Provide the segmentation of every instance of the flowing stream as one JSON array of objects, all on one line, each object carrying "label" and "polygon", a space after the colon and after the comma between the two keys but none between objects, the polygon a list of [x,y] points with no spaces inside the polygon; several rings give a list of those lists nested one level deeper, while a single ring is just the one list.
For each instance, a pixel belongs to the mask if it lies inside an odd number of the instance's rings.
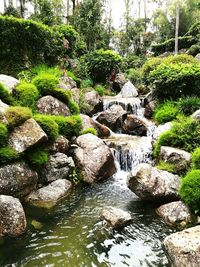
[{"label": "flowing stream", "polygon": [[[0,266],[3,267],[55,267],[109,267],[113,266],[118,267],[134,267],[147,266],[156,267],[160,266],[165,267],[170,266],[168,262],[162,247],[162,240],[173,231],[167,226],[155,215],[154,208],[150,203],[144,203],[133,193],[126,187],[126,179],[128,172],[141,162],[152,163],[152,152],[151,137],[154,126],[150,124],[148,133],[146,137],[139,137],[120,134],[114,134],[104,141],[112,148],[115,158],[117,172],[114,176],[104,182],[87,186],[81,186],[76,189],[71,197],[60,203],[55,210],[48,213],[26,209],[30,225],[28,232],[22,237],[16,240],[9,240],[0,246]],[[133,218],[133,223],[119,231],[113,230],[105,226],[103,222],[100,222],[98,216],[101,208],[110,205],[130,212]],[[137,99],[133,102],[127,101],[124,105],[125,109],[142,116],[142,105]],[[104,104],[104,109],[108,108],[111,104],[112,99],[107,99]],[[36,229],[31,224],[32,220],[38,220]]]}]

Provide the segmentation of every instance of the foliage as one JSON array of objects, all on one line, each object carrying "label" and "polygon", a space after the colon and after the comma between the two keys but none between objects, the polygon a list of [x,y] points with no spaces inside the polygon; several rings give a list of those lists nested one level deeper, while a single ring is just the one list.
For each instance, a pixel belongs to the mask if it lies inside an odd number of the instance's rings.
[{"label": "foliage", "polygon": [[15,91],[15,97],[18,101],[18,103],[22,106],[33,108],[35,108],[35,103],[38,99],[39,97],[39,93],[37,89],[34,84],[23,82],[21,82],[17,87]]},{"label": "foliage", "polygon": [[200,170],[193,170],[189,172],[183,179],[180,186],[179,193],[181,198],[192,210],[200,212]]},{"label": "foliage", "polygon": [[58,124],[59,129],[59,133],[67,137],[77,136],[79,135],[81,131],[82,121],[81,117],[77,115],[73,115],[73,116],[66,117],[60,116],[52,116],[57,124]]},{"label": "foliage", "polygon": [[142,74],[143,80],[146,85],[148,84],[148,80],[150,72],[157,68],[157,66],[158,66],[162,63],[163,59],[158,57],[156,57],[154,58],[148,59],[142,67]]},{"label": "foliage", "polygon": [[3,147],[1,148],[0,149],[0,164],[4,164],[9,163],[13,161],[18,159],[19,158],[19,154],[13,149],[9,147]]},{"label": "foliage", "polygon": [[6,126],[2,123],[0,123],[0,147],[5,146],[7,142],[8,138],[8,131]]},{"label": "foliage", "polygon": [[192,167],[195,169],[200,169],[200,147],[199,147],[195,149],[192,154]]},{"label": "foliage", "polygon": [[51,94],[49,95],[51,95],[54,90],[59,82],[59,79],[55,76],[51,74],[46,73],[42,73],[38,75],[32,80],[32,81],[35,86],[36,86],[39,91],[43,96]]},{"label": "foliage", "polygon": [[193,95],[200,96],[200,64],[182,64],[162,63],[154,70],[150,72],[148,80],[153,91],[154,96],[159,99],[170,99],[168,98],[176,99],[183,96],[189,96]]},{"label": "foliage", "polygon": [[179,99],[177,105],[180,113],[182,113],[187,116],[188,116],[192,114],[197,110],[200,109],[200,97],[185,97],[187,98],[183,98]]},{"label": "foliage", "polygon": [[162,134],[161,135],[156,143],[154,150],[154,155],[157,156],[159,155],[161,146],[170,146],[179,148],[187,151],[192,152],[195,148],[200,146],[200,137],[199,133],[200,131],[200,127],[199,123],[195,120],[189,117],[179,116],[177,120],[178,121],[173,122],[173,126],[172,126],[171,130],[167,131]]},{"label": "foliage", "polygon": [[161,160],[157,166],[156,165],[157,169],[166,171],[174,173],[176,173],[176,166],[175,164],[162,161]]},{"label": "foliage", "polygon": [[143,56],[138,56],[132,53],[127,54],[123,59],[122,66],[122,68],[123,70],[132,69],[140,68],[144,64],[147,59]]},{"label": "foliage", "polygon": [[105,91],[105,87],[102,85],[96,85],[94,88],[95,91],[98,92],[99,95],[102,96],[104,95]]},{"label": "foliage", "polygon": [[9,104],[13,104],[14,102],[14,100],[8,90],[4,85],[0,83],[0,101],[1,99],[4,103]]},{"label": "foliage", "polygon": [[86,88],[93,87],[93,81],[90,79],[84,79],[86,80],[82,80],[80,87],[82,88]]},{"label": "foliage", "polygon": [[96,136],[97,134],[97,130],[91,127],[92,128],[88,128],[82,131],[81,133],[82,135],[90,133]]},{"label": "foliage", "polygon": [[38,148],[34,148],[36,149],[30,149],[26,154],[27,159],[30,164],[34,167],[40,167],[44,165],[48,162],[49,156],[48,152],[45,150]]},{"label": "foliage", "polygon": [[40,126],[44,131],[47,135],[50,142],[54,141],[58,136],[59,132],[59,128],[57,123],[55,121],[53,117],[54,116],[46,115],[37,114],[33,117]]},{"label": "foliage", "polygon": [[130,69],[128,69],[127,74],[128,79],[137,87],[141,85],[142,81],[142,70],[139,68],[136,69],[132,68]]},{"label": "foliage", "polygon": [[153,116],[156,122],[160,124],[162,124],[171,121],[175,119],[179,112],[178,106],[177,108],[174,103],[169,101],[168,101],[163,104],[158,105],[154,112]]},{"label": "foliage", "polygon": [[115,52],[111,50],[106,50],[100,49],[87,54],[83,56],[81,61],[85,67],[87,71],[88,76],[90,76],[94,82],[106,82],[107,79],[113,70],[117,71],[119,70],[119,66],[122,61],[122,58]]},{"label": "foliage", "polygon": [[20,125],[32,117],[32,112],[29,108],[25,107],[15,106],[10,106],[6,111],[5,115],[8,122],[8,127],[11,129]]}]

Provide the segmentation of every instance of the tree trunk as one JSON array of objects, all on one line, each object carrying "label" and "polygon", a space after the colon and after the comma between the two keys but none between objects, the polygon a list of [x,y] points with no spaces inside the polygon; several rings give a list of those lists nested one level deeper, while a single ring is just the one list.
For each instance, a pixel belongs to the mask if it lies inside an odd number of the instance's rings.
[{"label": "tree trunk", "polygon": [[6,1],[7,0],[4,0],[4,13],[5,13],[7,8]]},{"label": "tree trunk", "polygon": [[24,18],[25,6],[25,0],[20,0],[20,13],[22,18]]},{"label": "tree trunk", "polygon": [[179,30],[179,26],[180,20],[179,22],[180,18],[180,5],[179,0],[177,0],[176,9],[176,25],[175,40],[175,55],[179,54],[178,53],[178,44]]},{"label": "tree trunk", "polygon": [[9,6],[13,6],[13,0],[9,0],[8,2]]},{"label": "tree trunk", "polygon": [[75,13],[76,3],[76,1],[74,0],[72,0],[73,10],[73,15]]}]

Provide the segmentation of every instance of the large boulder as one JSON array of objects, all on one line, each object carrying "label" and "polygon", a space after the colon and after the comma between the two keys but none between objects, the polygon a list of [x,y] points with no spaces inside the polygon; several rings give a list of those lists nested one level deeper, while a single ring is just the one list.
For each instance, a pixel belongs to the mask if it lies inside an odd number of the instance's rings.
[{"label": "large boulder", "polygon": [[16,163],[4,166],[0,168],[0,194],[9,195],[11,195],[17,197],[22,197],[28,194],[33,190],[34,190],[37,184],[38,178],[38,177],[37,173],[31,170],[27,164],[20,162],[22,163]]},{"label": "large boulder", "polygon": [[93,128],[96,129],[98,137],[109,137],[111,134],[110,129],[104,125],[103,125],[86,115],[82,114],[80,115],[82,119],[82,129],[85,130],[89,128]]},{"label": "large boulder", "polygon": [[124,119],[122,127],[122,131],[123,133],[135,135],[140,136],[146,136],[147,134],[147,124],[145,120],[135,115],[129,114],[131,115],[127,114],[129,115],[125,115],[123,119]]},{"label": "large boulder", "polygon": [[21,235],[25,232],[27,225],[25,214],[22,206],[19,200],[18,199],[11,196],[4,195],[0,195],[0,237],[8,236],[9,237],[17,237]]},{"label": "large boulder", "polygon": [[59,179],[67,179],[69,174],[70,168],[74,168],[75,166],[72,158],[62,153],[57,153],[50,156],[48,161],[46,165],[41,169],[39,171],[39,175],[40,181],[44,183],[48,183]]},{"label": "large boulder", "polygon": [[200,226],[197,226],[172,234],[165,238],[164,242],[164,246],[165,248],[172,267],[199,267],[200,265]]},{"label": "large boulder", "polygon": [[47,140],[48,138],[46,134],[42,129],[37,123],[34,119],[30,119],[26,121],[23,124],[18,127],[17,127],[10,133],[9,138],[9,145],[19,153],[21,153],[25,151],[29,148],[36,144],[41,143]]},{"label": "large boulder", "polygon": [[198,53],[195,57],[199,62],[200,60],[200,53]]},{"label": "large boulder", "polygon": [[72,88],[71,91],[72,95],[72,99],[77,103],[79,104],[80,100],[80,90],[77,88]]},{"label": "large boulder", "polygon": [[168,203],[163,205],[156,209],[156,213],[165,221],[165,223],[173,227],[176,227],[183,228],[191,224],[192,223],[197,221],[197,220],[196,216],[193,215],[188,207],[183,202],[179,201],[175,201],[175,202]]},{"label": "large boulder", "polygon": [[16,87],[19,82],[20,81],[16,79],[16,78],[2,74],[0,74],[0,83],[4,85],[7,88],[10,93],[12,93],[13,89]]},{"label": "large boulder", "polygon": [[127,112],[119,105],[112,105],[110,108],[103,112],[98,116],[96,120],[100,123],[105,125],[111,129],[112,131],[116,131],[121,128],[122,122],[122,118]]},{"label": "large boulder", "polygon": [[60,179],[51,183],[47,186],[39,189],[35,191],[31,192],[31,194],[27,196],[26,201],[29,205],[48,209],[52,208],[57,205],[57,203],[61,201],[63,199],[68,196],[71,191],[72,187],[72,183],[69,181],[64,179]]},{"label": "large boulder", "polygon": [[153,134],[153,144],[158,140],[161,134],[171,129],[173,124],[171,123],[173,122],[167,122],[167,123],[160,125],[156,128]]},{"label": "large boulder", "polygon": [[53,144],[51,144],[48,148],[51,152],[56,153],[58,152],[66,154],[68,152],[70,145],[70,144],[69,140],[64,137],[65,136],[59,135],[61,136],[58,136],[56,140],[55,140]]},{"label": "large boulder", "polygon": [[196,119],[199,123],[200,121],[200,109],[196,111],[191,115],[192,117],[192,118]]},{"label": "large boulder", "polygon": [[179,176],[173,174],[166,171],[159,170],[151,165],[146,163],[142,163],[132,170],[128,176],[127,182],[128,188],[132,191],[143,200],[149,201],[162,202],[168,202],[180,199],[179,198],[178,191],[180,180]]},{"label": "large boulder", "polygon": [[110,149],[101,139],[91,134],[84,134],[86,135],[79,136],[76,141],[77,146],[74,150],[74,159],[76,164],[80,169],[83,175],[83,180],[88,183],[92,183],[99,180],[105,179],[110,177],[114,174],[116,170],[114,162],[114,158]]},{"label": "large boulder", "polygon": [[44,114],[56,115],[67,116],[71,115],[70,109],[69,109],[67,105],[52,96],[48,95],[41,98],[37,101],[37,108],[39,113]]},{"label": "large boulder", "polygon": [[188,169],[191,163],[191,154],[183,150],[171,147],[165,146],[161,146],[160,157],[160,159],[167,163],[174,164],[176,167],[176,172],[184,171]]},{"label": "large boulder", "polygon": [[132,218],[130,214],[127,212],[120,209],[113,207],[109,206],[103,208],[100,213],[100,218],[101,220],[105,220],[108,224],[110,226],[115,229],[120,228],[125,226],[131,222],[132,222]]},{"label": "large boulder", "polygon": [[125,75],[123,73],[119,73],[117,74],[112,86],[114,91],[116,92],[120,92],[123,87],[127,81]]},{"label": "large boulder", "polygon": [[124,98],[135,97],[139,96],[138,95],[138,93],[136,88],[129,80],[122,88],[120,94],[117,96],[120,96]]},{"label": "large boulder", "polygon": [[156,107],[157,102],[154,100],[149,102],[145,105],[144,116],[147,118],[151,118]]},{"label": "large boulder", "polygon": [[1,121],[6,124],[8,124],[8,122],[5,115],[6,111],[7,110],[9,106],[0,100],[0,121]]},{"label": "large boulder", "polygon": [[95,113],[98,109],[101,104],[102,100],[98,93],[97,92],[93,90],[94,91],[87,92],[84,97],[85,102],[88,107],[88,113]]},{"label": "large boulder", "polygon": [[65,84],[67,86],[68,90],[71,90],[73,88],[77,88],[77,85],[75,81],[70,77],[66,75],[64,77],[63,75],[60,79],[60,84]]}]

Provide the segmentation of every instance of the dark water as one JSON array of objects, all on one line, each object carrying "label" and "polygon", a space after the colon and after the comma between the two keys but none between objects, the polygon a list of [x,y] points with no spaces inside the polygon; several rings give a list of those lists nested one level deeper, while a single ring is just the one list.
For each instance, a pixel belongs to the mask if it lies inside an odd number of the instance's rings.
[{"label": "dark water", "polygon": [[[39,267],[43,266],[54,267],[66,266],[73,267],[106,267],[110,266],[121,267],[133,266],[131,267],[148,266],[154,267],[159,266],[169,266],[162,248],[162,242],[166,235],[172,232],[154,213],[154,208],[148,203],[143,203],[131,192],[127,189],[124,181],[125,177],[122,171],[117,177],[114,177],[100,184],[78,188],[70,199],[63,202],[50,214],[40,213],[40,217],[33,215],[28,220],[36,219],[43,225],[39,231],[30,226],[27,234],[18,240],[12,241],[10,240],[0,246],[0,266],[35,267]],[[114,231],[104,225],[99,221],[98,216],[101,208],[106,205],[110,205],[121,208],[130,212],[134,219],[132,224],[119,231]]]}]

